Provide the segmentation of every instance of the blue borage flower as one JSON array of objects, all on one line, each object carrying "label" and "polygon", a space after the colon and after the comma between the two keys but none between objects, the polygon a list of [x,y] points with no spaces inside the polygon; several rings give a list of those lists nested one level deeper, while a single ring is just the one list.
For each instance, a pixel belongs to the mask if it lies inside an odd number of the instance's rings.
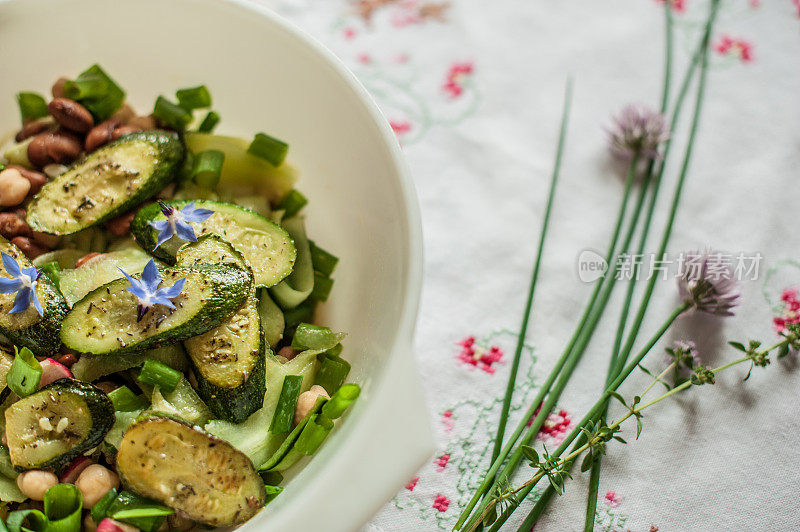
[{"label": "blue borage flower", "polygon": [[174,235],[185,241],[195,242],[197,239],[194,231],[190,224],[192,222],[200,222],[204,221],[214,214],[214,211],[203,208],[196,208],[194,200],[187,204],[180,210],[176,209],[172,206],[167,204],[163,201],[159,200],[159,204],[166,219],[161,221],[152,221],[148,223],[159,232],[158,239],[154,250],[168,240]]},{"label": "blue borage flower", "polygon": [[36,285],[41,272],[37,267],[21,268],[14,258],[4,252],[0,252],[5,270],[11,278],[0,277],[0,293],[10,293],[17,292],[13,307],[8,313],[18,313],[28,309],[32,302],[40,317],[44,314],[36,292]]},{"label": "blue borage flower", "polygon": [[144,268],[142,275],[141,280],[137,280],[120,268],[119,269],[132,285],[126,289],[133,294],[138,299],[137,310],[137,321],[141,321],[145,313],[155,305],[160,304],[172,309],[176,309],[171,300],[180,294],[187,278],[178,279],[172,286],[160,288],[159,286],[162,282],[162,278],[154,261],[151,259]]}]

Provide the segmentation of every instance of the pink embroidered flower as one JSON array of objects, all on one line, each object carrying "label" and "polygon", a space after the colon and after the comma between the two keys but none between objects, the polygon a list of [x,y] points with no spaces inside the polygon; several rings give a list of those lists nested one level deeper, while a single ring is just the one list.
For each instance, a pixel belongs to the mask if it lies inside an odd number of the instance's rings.
[{"label": "pink embroidered flower", "polygon": [[743,62],[751,62],[753,59],[753,46],[750,42],[740,38],[734,38],[726,34],[721,36],[720,38],[714,46],[714,50],[721,55],[726,56],[733,55],[738,57]]},{"label": "pink embroidered flower", "polygon": [[438,494],[433,502],[432,507],[440,512],[446,512],[448,508],[451,501],[446,497],[444,495]]},{"label": "pink embroidered flower", "polygon": [[797,10],[797,15],[799,19],[800,17],[800,0],[792,0],[792,2],[794,6]]},{"label": "pink embroidered flower", "polygon": [[356,36],[356,31],[352,28],[345,28],[343,32],[343,37],[344,35],[345,40],[351,40],[355,38]]},{"label": "pink embroidered flower", "polygon": [[466,62],[464,63],[454,63],[448,71],[445,82],[442,87],[445,93],[452,98],[459,98],[463,93],[466,83],[472,74],[474,69],[472,62]]},{"label": "pink embroidered flower", "polygon": [[372,63],[372,59],[370,55],[366,53],[361,53],[356,58],[358,62],[362,64],[367,65]]},{"label": "pink embroidered flower", "polygon": [[436,459],[434,463],[436,464],[436,470],[439,472],[445,471],[444,470],[449,461],[450,456],[447,452]]},{"label": "pink embroidered flower", "polygon": [[607,491],[604,499],[604,503],[608,506],[612,508],[616,508],[622,501],[622,497],[613,491]]},{"label": "pink embroidered flower", "polygon": [[784,307],[780,315],[773,318],[773,326],[776,332],[781,333],[785,331],[788,326],[795,324],[800,323],[800,299],[797,288],[785,289],[781,296]]},{"label": "pink embroidered flower", "polygon": [[412,127],[411,123],[407,121],[400,121],[390,120],[390,125],[395,134],[400,137],[407,133],[411,131]]},{"label": "pink embroidered flower", "polygon": [[451,432],[453,429],[455,424],[452,418],[453,413],[451,411],[447,411],[442,414],[442,422],[445,427],[445,432]]},{"label": "pink embroidered flower", "polygon": [[495,371],[494,364],[500,362],[504,352],[498,346],[492,346],[487,349],[476,344],[474,337],[470,336],[458,343],[463,348],[458,354],[458,359],[462,362],[479,368],[488,373],[493,374]]},{"label": "pink embroidered flower", "polygon": [[555,443],[560,444],[572,426],[572,420],[569,413],[562,409],[557,412],[549,414],[537,437],[541,441],[547,441],[551,440]]},{"label": "pink embroidered flower", "polygon": [[[673,11],[681,13],[685,12],[686,8],[686,0],[667,0],[665,1],[670,1],[671,7]],[[665,0],[656,0],[659,3],[664,3]]]},{"label": "pink embroidered flower", "polygon": [[755,9],[759,8],[761,5],[761,0],[750,0],[749,3],[750,8]]},{"label": "pink embroidered flower", "polygon": [[417,484],[419,480],[419,477],[414,477],[406,484],[405,488],[409,491],[413,491]]}]

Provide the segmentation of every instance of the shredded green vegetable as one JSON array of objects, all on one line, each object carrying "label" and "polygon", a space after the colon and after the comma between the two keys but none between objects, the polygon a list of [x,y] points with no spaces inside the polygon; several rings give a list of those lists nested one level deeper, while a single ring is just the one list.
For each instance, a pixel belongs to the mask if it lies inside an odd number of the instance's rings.
[{"label": "shredded green vegetable", "polygon": [[26,397],[38,390],[38,388],[42,373],[42,367],[31,351],[26,346],[19,350],[15,347],[15,357],[11,367],[6,377],[8,388],[14,393],[20,397]]}]

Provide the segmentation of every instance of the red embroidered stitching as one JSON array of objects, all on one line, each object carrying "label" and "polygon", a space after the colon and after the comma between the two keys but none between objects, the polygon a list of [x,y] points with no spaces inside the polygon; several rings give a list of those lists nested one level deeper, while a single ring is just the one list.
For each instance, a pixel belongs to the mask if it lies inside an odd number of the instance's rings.
[{"label": "red embroidered stitching", "polygon": [[458,354],[459,360],[470,365],[477,367],[488,373],[493,374],[495,371],[494,364],[500,362],[503,356],[503,351],[497,346],[491,346],[488,350],[476,344],[474,336],[469,336],[457,344],[463,348]]},{"label": "red embroidered stitching", "polygon": [[445,93],[449,95],[452,98],[456,98],[461,96],[466,82],[473,73],[474,67],[471,62],[467,62],[463,63],[454,63],[448,71],[445,82],[442,87]]},{"label": "red embroidered stitching", "polygon": [[435,460],[436,468],[437,472],[443,472],[450,459],[450,454],[446,453]]},{"label": "red embroidered stitching", "polygon": [[409,491],[413,491],[417,484],[419,480],[419,477],[413,477],[405,486],[405,488]]},{"label": "red embroidered stitching", "polygon": [[616,508],[622,501],[622,497],[617,494],[613,491],[608,490],[604,498],[604,503],[608,506],[612,508]]},{"label": "red embroidered stitching", "polygon": [[451,501],[446,497],[444,495],[438,494],[433,502],[432,507],[440,512],[446,512],[449,506]]},{"label": "red embroidered stitching", "polygon": [[785,289],[780,297],[784,305],[781,315],[773,318],[773,326],[776,332],[780,333],[784,331],[786,327],[793,324],[800,323],[800,299],[797,288]]},{"label": "red embroidered stitching", "polygon": [[733,54],[739,57],[742,62],[751,62],[753,59],[753,45],[749,42],[740,38],[733,38],[728,35],[722,35],[714,46],[714,50],[721,55],[725,56]]}]

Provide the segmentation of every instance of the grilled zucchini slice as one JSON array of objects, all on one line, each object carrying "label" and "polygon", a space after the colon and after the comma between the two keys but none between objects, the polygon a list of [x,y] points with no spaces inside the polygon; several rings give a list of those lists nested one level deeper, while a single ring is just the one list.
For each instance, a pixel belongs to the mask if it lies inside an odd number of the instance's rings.
[{"label": "grilled zucchini slice", "polygon": [[96,289],[75,304],[64,320],[61,335],[64,345],[83,354],[96,355],[128,353],[175,343],[206,332],[222,323],[242,306],[251,291],[252,277],[249,272],[230,264],[214,264],[186,268],[180,267],[161,270],[164,285],[170,286],[182,278],[187,278],[181,295],[172,300],[176,308],[170,309],[161,305],[156,305],[145,313],[141,320],[137,322],[136,299],[127,289],[129,282],[125,279],[118,279]]},{"label": "grilled zucchini slice", "polygon": [[130,210],[158,192],[173,179],[183,160],[185,148],[176,133],[154,130],[127,135],[108,145],[90,154],[67,171],[43,186],[39,193],[33,198],[27,209],[27,223],[36,231],[59,235],[68,235],[110,219]]},{"label": "grilled zucchini slice", "polygon": [[71,379],[59,379],[35,393],[14,403],[5,411],[6,435],[11,462],[18,470],[37,469],[59,469],[86,451],[98,446],[115,422],[115,413],[111,401],[103,391],[90,384]]},{"label": "grilled zucchini slice", "polygon": [[[14,303],[16,293],[0,294],[0,332],[18,347],[28,347],[35,355],[51,357],[61,346],[61,342],[59,334],[62,321],[68,310],[67,305],[62,295],[51,279],[45,275],[41,275],[38,279],[36,289],[38,298],[43,310],[43,316],[39,315],[35,308],[31,305],[22,313],[8,314]],[[14,258],[22,268],[32,267],[31,263],[15,245],[0,236],[0,250]],[[4,268],[0,268],[0,276],[10,277]]]},{"label": "grilled zucchini slice", "polygon": [[[248,295],[247,301],[239,310],[217,327],[207,332],[184,341],[184,346],[193,366],[199,394],[217,417],[239,424],[262,406],[266,389],[265,370],[266,366],[265,355],[266,348],[258,308],[258,301],[253,287]],[[233,263],[247,268],[244,258],[227,242],[216,235],[206,235],[194,243],[186,244],[178,251],[177,258],[179,266],[189,266],[211,262]]]},{"label": "grilled zucchini slice", "polygon": [[[244,258],[252,270],[257,287],[270,287],[277,284],[291,273],[295,262],[297,253],[294,243],[286,230],[268,219],[242,207],[233,204],[203,200],[195,200],[195,206],[213,210],[214,214],[203,222],[190,224],[197,235],[215,233],[231,244]],[[151,204],[139,210],[131,225],[131,231],[138,243],[143,249],[152,250],[154,255],[170,263],[174,263],[176,254],[181,241],[174,237],[154,250],[157,239],[157,232],[148,222],[162,220],[164,216],[158,204]],[[178,210],[190,201],[173,201],[168,203]]]},{"label": "grilled zucchini slice", "polygon": [[123,484],[133,491],[153,499],[182,512],[190,519],[212,526],[229,526],[247,522],[265,503],[266,495],[263,482],[248,458],[228,443],[184,422],[164,416],[150,415],[128,427],[119,447],[116,462]]}]

